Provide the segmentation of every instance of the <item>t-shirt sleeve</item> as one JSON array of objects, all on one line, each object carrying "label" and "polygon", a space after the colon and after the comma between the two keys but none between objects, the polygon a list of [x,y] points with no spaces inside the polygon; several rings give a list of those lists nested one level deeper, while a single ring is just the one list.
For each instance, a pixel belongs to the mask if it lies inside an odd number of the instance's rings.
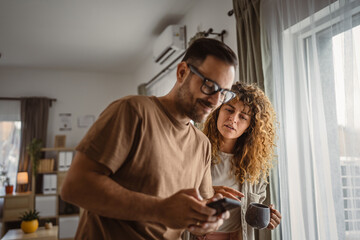
[{"label": "t-shirt sleeve", "polygon": [[138,135],[137,133],[141,123],[139,116],[134,108],[128,101],[125,99],[119,100],[109,105],[102,113],[97,121],[93,125],[77,147],[76,150],[82,152],[91,159],[104,165],[110,169],[114,173],[119,169],[126,160],[133,146],[136,146],[136,142],[138,141]]},{"label": "t-shirt sleeve", "polygon": [[206,145],[206,155],[205,160],[206,158],[205,165],[205,171],[203,177],[203,179],[199,188],[199,191],[201,195],[204,199],[208,199],[214,196],[214,191],[212,186],[211,167],[211,150],[210,143],[209,143],[207,144]]}]

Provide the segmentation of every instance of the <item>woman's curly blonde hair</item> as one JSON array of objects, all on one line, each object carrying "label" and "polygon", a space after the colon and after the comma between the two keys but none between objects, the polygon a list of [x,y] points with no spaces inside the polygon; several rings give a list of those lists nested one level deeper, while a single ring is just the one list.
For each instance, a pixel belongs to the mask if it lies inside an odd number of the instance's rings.
[{"label": "woman's curly blonde hair", "polygon": [[[240,101],[250,108],[251,121],[247,130],[237,139],[232,160],[232,166],[231,171],[235,175],[237,180],[242,184],[246,181],[250,181],[251,183],[255,183],[259,181],[261,177],[266,181],[269,172],[273,165],[275,143],[276,137],[276,126],[277,128],[276,114],[271,103],[262,90],[255,85],[236,82],[232,87],[232,91],[236,93],[236,97],[229,102]],[[211,113],[204,124],[203,132],[207,135],[212,145],[212,164],[216,164],[221,161],[218,155],[221,141],[220,134],[217,128],[217,121],[220,110],[223,104]]]}]

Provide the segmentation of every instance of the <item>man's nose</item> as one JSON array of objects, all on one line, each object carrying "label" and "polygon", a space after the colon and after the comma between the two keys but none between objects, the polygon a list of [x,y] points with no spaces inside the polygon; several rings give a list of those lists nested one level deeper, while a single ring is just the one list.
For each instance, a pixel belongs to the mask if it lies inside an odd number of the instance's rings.
[{"label": "man's nose", "polygon": [[211,95],[209,99],[209,101],[212,105],[217,107],[222,103],[221,92],[217,92],[217,93]]}]

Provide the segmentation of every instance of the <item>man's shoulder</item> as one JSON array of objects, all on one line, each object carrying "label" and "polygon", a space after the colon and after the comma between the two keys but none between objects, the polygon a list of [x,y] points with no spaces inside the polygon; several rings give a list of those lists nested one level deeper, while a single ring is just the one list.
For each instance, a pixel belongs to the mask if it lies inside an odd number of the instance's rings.
[{"label": "man's shoulder", "polygon": [[124,102],[132,104],[140,104],[145,103],[152,102],[152,98],[154,98],[153,96],[149,97],[151,96],[135,95],[130,95],[123,97],[114,101],[113,103],[122,103]]},{"label": "man's shoulder", "polygon": [[141,115],[148,110],[153,109],[154,103],[155,102],[151,99],[154,97],[143,96],[133,95],[129,95],[116,100],[112,102],[104,109],[100,115],[110,115],[123,114],[121,113],[125,112],[128,114],[132,113],[136,115]]},{"label": "man's shoulder", "polygon": [[153,105],[154,105],[154,100],[152,99],[156,97],[143,96],[139,95],[129,95],[114,101],[109,105],[111,106],[118,107],[122,105],[127,105],[131,107],[136,109],[140,109],[147,108]]}]

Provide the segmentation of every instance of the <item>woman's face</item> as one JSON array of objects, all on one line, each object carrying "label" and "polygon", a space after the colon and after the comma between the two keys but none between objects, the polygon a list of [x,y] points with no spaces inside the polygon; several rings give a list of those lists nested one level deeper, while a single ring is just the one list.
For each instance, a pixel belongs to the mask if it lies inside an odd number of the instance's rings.
[{"label": "woman's face", "polygon": [[224,140],[236,139],[242,135],[246,130],[249,126],[251,122],[251,118],[250,111],[249,107],[244,105],[240,100],[240,102],[235,99],[223,105],[220,110],[217,122],[217,127],[222,136]]}]

